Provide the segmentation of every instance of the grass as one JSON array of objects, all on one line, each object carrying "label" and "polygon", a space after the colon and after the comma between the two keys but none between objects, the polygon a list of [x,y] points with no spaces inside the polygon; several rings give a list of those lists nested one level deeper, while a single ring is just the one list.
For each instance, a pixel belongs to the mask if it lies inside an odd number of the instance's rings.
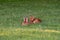
[{"label": "grass", "polygon": [[[18,1],[20,0],[8,0],[10,1],[7,0],[3,1],[5,0],[1,0],[0,3],[0,40],[60,40],[59,36],[60,38],[60,1],[56,0],[48,0],[50,1],[46,0],[36,0],[38,1],[34,0],[36,1],[32,0],[34,1],[30,0],[22,1],[23,0]],[[26,26],[21,26],[21,22],[22,22],[24,17],[27,16],[28,18],[31,14],[32,15],[36,17],[41,19],[43,21],[41,23],[37,24],[33,24]]]},{"label": "grass", "polygon": [[[51,30],[47,29],[49,30],[45,29],[46,30],[41,29],[37,28],[39,29],[34,29],[28,28],[30,29],[25,28],[27,29],[19,28],[12,28],[14,29],[11,28],[7,29],[9,28],[4,29],[6,28],[2,28],[0,31],[0,34],[1,40],[40,40],[41,39],[42,40],[46,39],[44,40],[58,40],[60,35],[60,31],[55,30]],[[1,30],[2,30],[2,31],[1,32]],[[8,31],[7,32],[7,30],[8,30]],[[12,39],[12,37],[13,37],[13,38]],[[6,38],[7,38],[8,39],[6,39]]]}]

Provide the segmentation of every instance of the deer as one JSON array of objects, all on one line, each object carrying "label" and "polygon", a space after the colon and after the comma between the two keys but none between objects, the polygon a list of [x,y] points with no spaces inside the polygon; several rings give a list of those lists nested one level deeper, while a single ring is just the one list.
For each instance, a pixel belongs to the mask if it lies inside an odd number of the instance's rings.
[{"label": "deer", "polygon": [[23,27],[24,25],[28,25],[29,24],[28,19],[29,18],[25,17],[22,23]]},{"label": "deer", "polygon": [[25,17],[22,23],[23,27],[24,26],[31,24],[40,23],[41,21],[41,19],[37,18],[33,17],[35,16],[30,16],[29,21],[27,17]]},{"label": "deer", "polygon": [[41,21],[41,19],[37,18],[33,17],[35,16],[30,16],[30,23],[35,23],[33,24],[38,23],[42,22]]}]

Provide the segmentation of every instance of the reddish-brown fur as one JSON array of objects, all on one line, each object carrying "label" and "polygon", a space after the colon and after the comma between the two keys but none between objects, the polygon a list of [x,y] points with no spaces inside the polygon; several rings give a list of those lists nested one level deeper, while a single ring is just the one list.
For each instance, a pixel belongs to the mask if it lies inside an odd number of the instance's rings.
[{"label": "reddish-brown fur", "polygon": [[23,23],[22,21],[22,25],[28,25],[29,24],[28,19],[29,18],[24,18]]},{"label": "reddish-brown fur", "polygon": [[41,21],[39,18],[35,18],[34,16],[30,16],[30,23],[40,23]]},{"label": "reddish-brown fur", "polygon": [[22,23],[23,27],[25,25],[28,25],[32,23],[40,23],[41,21],[41,19],[37,18],[33,17],[35,16],[30,16],[29,22],[27,16],[26,19],[25,17]]}]

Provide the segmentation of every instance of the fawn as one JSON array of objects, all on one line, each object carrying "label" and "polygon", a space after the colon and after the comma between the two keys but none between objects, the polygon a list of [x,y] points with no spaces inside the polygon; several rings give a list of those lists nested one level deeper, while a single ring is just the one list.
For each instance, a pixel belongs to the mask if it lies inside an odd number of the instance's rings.
[{"label": "fawn", "polygon": [[22,23],[22,25],[26,25],[34,23],[35,24],[36,23],[40,23],[41,21],[41,19],[37,18],[33,17],[35,16],[30,16],[29,20],[29,22],[27,17],[25,17]]},{"label": "fawn", "polygon": [[37,18],[33,17],[35,16],[30,16],[30,23],[40,23],[41,21],[41,19]]},{"label": "fawn", "polygon": [[22,23],[22,25],[28,25],[29,24],[28,19],[29,18],[25,17]]}]

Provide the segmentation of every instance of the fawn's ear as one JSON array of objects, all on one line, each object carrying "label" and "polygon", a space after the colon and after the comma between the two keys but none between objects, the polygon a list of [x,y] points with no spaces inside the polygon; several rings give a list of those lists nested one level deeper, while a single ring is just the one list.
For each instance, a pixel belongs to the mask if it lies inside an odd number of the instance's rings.
[{"label": "fawn's ear", "polygon": [[24,22],[28,22],[28,18],[26,16],[24,19]]},{"label": "fawn's ear", "polygon": [[30,16],[30,20],[33,20],[35,17],[34,16]]},{"label": "fawn's ear", "polygon": [[30,18],[34,18],[34,16],[30,16]]}]

